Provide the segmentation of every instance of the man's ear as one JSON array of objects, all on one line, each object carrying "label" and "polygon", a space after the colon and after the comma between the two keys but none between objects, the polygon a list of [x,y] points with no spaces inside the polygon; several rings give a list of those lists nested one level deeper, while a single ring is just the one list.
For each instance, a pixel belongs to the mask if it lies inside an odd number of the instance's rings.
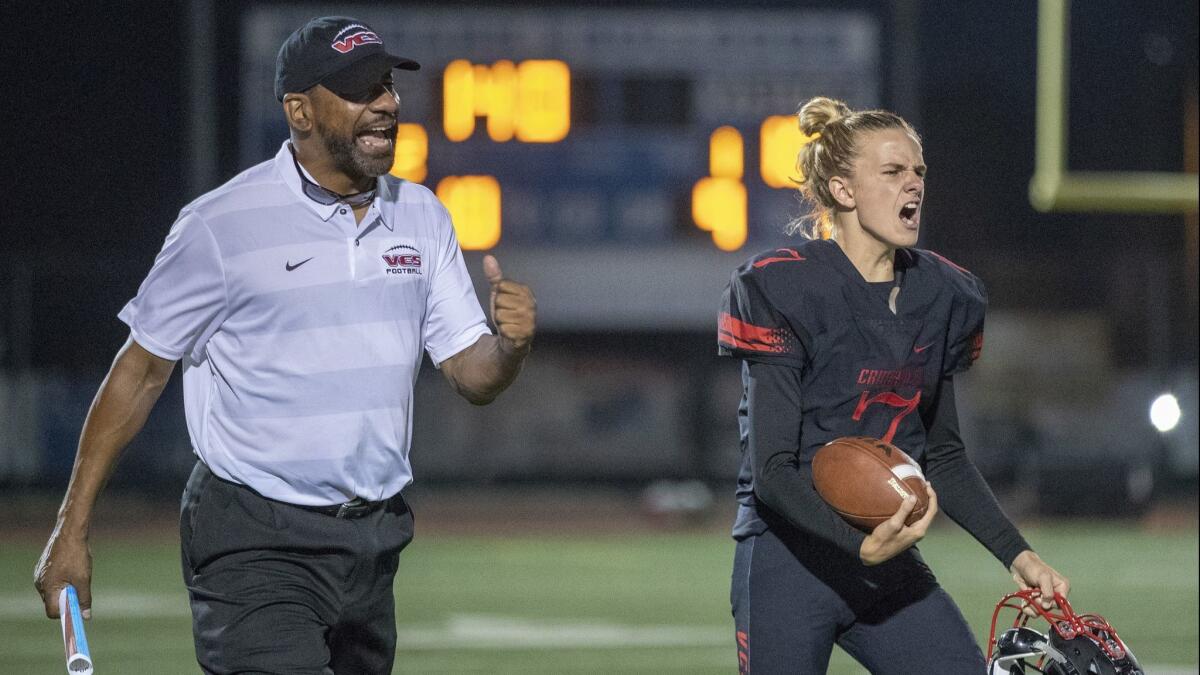
[{"label": "man's ear", "polygon": [[852,187],[847,179],[841,176],[834,176],[829,179],[827,186],[831,195],[838,203],[842,207],[848,209],[854,209],[856,205]]},{"label": "man's ear", "polygon": [[314,125],[313,114],[313,102],[310,97],[304,94],[290,93],[284,96],[283,104],[285,116],[288,124],[292,129],[303,132],[311,131]]}]

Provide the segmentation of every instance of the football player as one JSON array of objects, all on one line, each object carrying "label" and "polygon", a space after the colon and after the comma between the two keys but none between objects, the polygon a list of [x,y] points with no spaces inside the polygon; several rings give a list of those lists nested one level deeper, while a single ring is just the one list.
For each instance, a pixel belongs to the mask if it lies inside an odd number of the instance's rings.
[{"label": "football player", "polygon": [[[940,507],[998,558],[1021,588],[1038,588],[1045,599],[1068,594],[1068,580],[1038,557],[1000,508],[990,490],[966,454],[957,424],[953,380],[980,356],[986,296],[982,282],[970,272],[933,252],[917,249],[926,173],[919,136],[905,120],[885,110],[852,111],[841,102],[818,96],[800,107],[798,124],[811,141],[800,152],[801,191],[814,213],[790,227],[808,236],[802,244],[757,255],[733,273],[719,317],[719,350],[742,361],[744,392],[739,414],[743,458],[737,490],[736,549],[731,595],[741,670],[759,673],[824,673],[835,642],[873,673],[983,673],[987,667],[965,619],[914,548]],[[823,444],[842,436],[872,436],[894,444],[920,462],[931,485],[927,515],[905,526],[915,500],[910,496],[894,516],[867,534],[850,527],[818,496],[812,484],[810,459]]]}]

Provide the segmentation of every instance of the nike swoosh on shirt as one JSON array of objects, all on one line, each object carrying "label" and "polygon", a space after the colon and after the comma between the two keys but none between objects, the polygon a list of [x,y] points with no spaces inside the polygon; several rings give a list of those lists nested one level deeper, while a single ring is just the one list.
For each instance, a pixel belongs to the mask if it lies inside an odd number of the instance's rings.
[{"label": "nike swoosh on shirt", "polygon": [[313,257],[311,257],[292,265],[290,261],[285,263],[285,269],[289,272],[294,270],[313,259]]},{"label": "nike swoosh on shirt", "polygon": [[935,343],[931,342],[923,346],[914,346],[913,350],[915,354],[916,353],[921,353],[927,349]]}]

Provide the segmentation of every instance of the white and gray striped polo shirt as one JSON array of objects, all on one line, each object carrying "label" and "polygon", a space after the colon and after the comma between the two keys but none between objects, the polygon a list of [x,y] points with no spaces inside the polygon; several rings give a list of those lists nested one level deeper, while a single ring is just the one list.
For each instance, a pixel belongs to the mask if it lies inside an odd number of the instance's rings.
[{"label": "white and gray striped polo shirt", "polygon": [[375,501],[392,495],[412,481],[409,458],[414,386],[424,349],[436,365],[490,333],[466,269],[448,212],[425,187],[386,176],[361,225],[344,204],[320,205],[305,196],[287,142],[274,159],[255,166],[183,208],[137,295],[119,313],[139,345],[163,359],[182,360],[187,427],[195,452],[219,476],[248,486],[268,497],[296,504],[328,505],[359,497]]}]

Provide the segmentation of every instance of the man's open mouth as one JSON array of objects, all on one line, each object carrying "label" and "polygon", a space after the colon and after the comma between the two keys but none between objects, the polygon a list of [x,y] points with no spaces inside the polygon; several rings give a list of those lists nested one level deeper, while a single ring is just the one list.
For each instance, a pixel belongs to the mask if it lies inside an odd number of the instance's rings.
[{"label": "man's open mouth", "polygon": [[396,131],[396,124],[383,124],[364,129],[356,134],[356,141],[366,150],[370,152],[378,152],[391,151],[394,142]]}]

